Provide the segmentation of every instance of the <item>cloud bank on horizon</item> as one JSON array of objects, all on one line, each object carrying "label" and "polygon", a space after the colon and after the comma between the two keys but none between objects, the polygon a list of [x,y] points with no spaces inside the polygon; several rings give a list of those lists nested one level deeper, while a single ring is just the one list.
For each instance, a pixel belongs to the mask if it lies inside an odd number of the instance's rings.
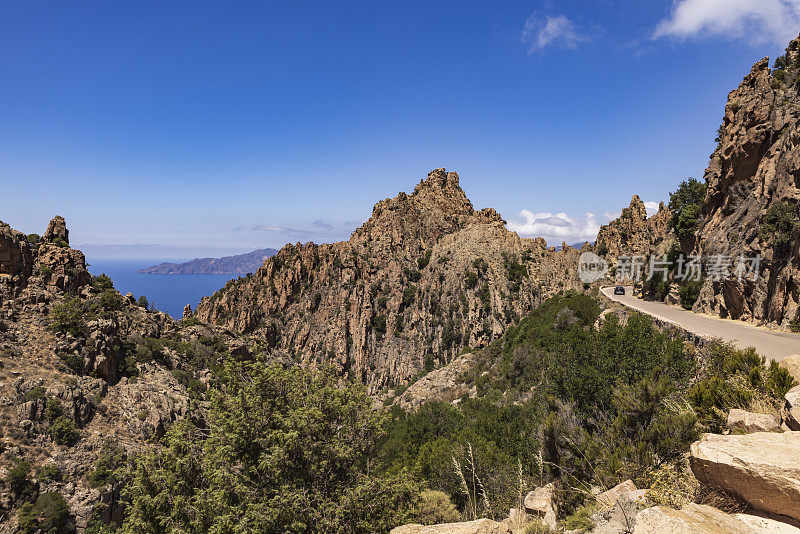
[{"label": "cloud bank on horizon", "polygon": [[731,39],[739,39],[743,38],[757,42],[770,42],[782,44],[797,36],[800,25],[800,0],[678,0],[674,5],[671,16],[661,21],[657,26],[653,34],[653,39],[668,37],[683,39],[691,38],[720,37]]},{"label": "cloud bank on horizon", "polygon": [[572,217],[563,212],[554,214],[549,212],[541,212],[535,213],[528,210],[522,210],[519,215],[520,220],[508,222],[507,226],[509,230],[513,231],[524,237],[542,237],[546,239],[549,245],[560,245],[562,241],[570,244],[581,241],[594,241],[600,228],[600,224],[596,216],[591,213],[587,213],[581,218]]},{"label": "cloud bank on horizon", "polygon": [[[533,212],[529,210],[523,210],[519,213],[517,221],[511,221],[507,222],[507,228],[523,237],[544,237],[550,246],[560,245],[562,241],[571,244],[587,241],[594,242],[601,225],[601,221],[595,214],[588,212],[582,217],[572,217],[563,212],[554,214],[550,212]],[[659,201],[646,201],[644,203],[648,217],[658,212]],[[606,222],[617,218],[621,215],[621,211],[613,213],[607,211],[602,215]]]}]

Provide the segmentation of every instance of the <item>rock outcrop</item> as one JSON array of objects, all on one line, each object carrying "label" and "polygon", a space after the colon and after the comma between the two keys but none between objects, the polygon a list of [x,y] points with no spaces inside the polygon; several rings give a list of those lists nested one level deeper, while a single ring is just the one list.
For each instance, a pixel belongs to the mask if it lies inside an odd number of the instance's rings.
[{"label": "rock outcrop", "polygon": [[784,397],[785,402],[782,411],[783,420],[789,429],[795,431],[800,431],[800,386],[796,386],[786,393]]},{"label": "rock outcrop", "polygon": [[[800,95],[795,81],[800,71],[800,40],[793,40],[784,57],[785,67],[771,70],[768,57],[756,63],[737,89],[729,94],[717,147],[705,172],[707,194],[703,208],[702,226],[696,236],[695,253],[706,257],[718,255],[761,257],[760,276],[716,281],[706,280],[693,310],[732,318],[780,324],[785,327],[798,316],[800,262],[797,217],[800,184],[796,179],[800,166]],[[767,211],[782,206],[794,214],[795,227],[781,230],[765,228]]]},{"label": "rock outcrop", "polygon": [[26,236],[20,232],[14,230],[7,224],[0,222],[0,298],[4,295],[10,296],[24,285],[25,280],[31,275],[33,264],[31,249]]},{"label": "rock outcrop", "polygon": [[777,416],[768,414],[754,413],[739,409],[731,409],[728,415],[727,422],[728,428],[732,429],[741,430],[747,433],[760,432],[776,432],[780,431],[781,418]]},{"label": "rock outcrop", "polygon": [[680,510],[659,506],[642,510],[636,516],[633,534],[753,534],[760,532],[789,532],[798,530],[787,525],[766,519],[758,518],[751,519],[739,514],[731,515],[709,506],[692,503]]},{"label": "rock outcrop", "polygon": [[45,232],[42,237],[45,242],[50,243],[58,243],[62,242],[66,245],[69,245],[69,234],[64,217],[56,215],[50,222]]},{"label": "rock outcrop", "polygon": [[670,224],[672,212],[661,202],[657,213],[648,218],[645,205],[638,195],[633,195],[629,207],[623,209],[621,215],[616,219],[601,227],[595,242],[595,250],[601,255],[612,261],[622,255],[640,255],[644,256],[664,254],[677,242]]},{"label": "rock outcrop", "polygon": [[319,245],[311,243],[285,246],[251,276],[233,281],[198,305],[194,315],[204,321],[258,337],[271,350],[294,355],[307,365],[331,364],[343,374],[367,384],[370,393],[408,381],[423,368],[439,367],[451,361],[466,347],[482,347],[501,336],[506,328],[558,290],[582,287],[576,275],[578,251],[570,247],[549,250],[543,239],[523,239],[506,229],[500,214],[491,209],[476,211],[461,188],[457,173],[436,169],[410,193],[376,203],[371,218],[353,233],[349,241]]},{"label": "rock outcrop", "polygon": [[525,512],[535,517],[548,527],[554,530],[557,526],[557,508],[554,501],[555,488],[554,483],[550,483],[542,487],[537,488],[526,495],[523,502]]},{"label": "rock outcrop", "polygon": [[[60,493],[69,505],[79,532],[94,518],[118,522],[122,516],[121,486],[112,484],[94,488],[87,480],[108,442],[130,455],[158,446],[157,440],[174,421],[188,417],[202,425],[206,406],[200,397],[213,378],[198,362],[216,362],[230,351],[243,359],[252,355],[247,340],[238,339],[228,347],[225,342],[233,336],[221,328],[178,324],[162,312],[138,306],[132,294],[121,296],[107,279],[93,279],[87,270],[84,255],[67,244],[68,233],[64,219],[57,216],[50,224],[42,242],[0,224],[0,260],[6,273],[0,274],[0,375],[0,479],[4,479],[8,469],[21,459],[29,462],[37,474],[45,463],[59,470],[59,480],[34,480],[35,491]],[[12,532],[19,506],[5,488],[0,494],[0,532]]]},{"label": "rock outcrop", "polygon": [[432,525],[428,525],[410,524],[397,527],[391,530],[390,534],[511,534],[509,527],[504,523],[494,521],[484,518],[473,521],[467,522]]},{"label": "rock outcrop", "polygon": [[785,368],[793,378],[800,384],[800,355],[792,355],[784,357],[779,363],[780,367]]},{"label": "rock outcrop", "polygon": [[778,516],[785,516],[794,520],[800,520],[800,461],[800,432],[769,433],[759,432],[746,435],[721,435],[707,434],[691,446],[691,465],[693,473],[701,483],[718,488],[741,499],[754,509]]}]

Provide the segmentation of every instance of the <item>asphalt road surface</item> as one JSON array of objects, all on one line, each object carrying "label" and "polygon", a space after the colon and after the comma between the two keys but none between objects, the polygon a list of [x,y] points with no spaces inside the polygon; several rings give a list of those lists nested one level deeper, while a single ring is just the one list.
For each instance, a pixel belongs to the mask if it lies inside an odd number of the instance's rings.
[{"label": "asphalt road surface", "polygon": [[696,313],[674,306],[658,302],[646,301],[633,297],[631,287],[625,287],[626,295],[613,295],[613,286],[601,290],[605,296],[628,307],[665,321],[675,324],[697,335],[717,338],[731,343],[740,348],[754,347],[758,353],[770,359],[779,361],[789,355],[800,354],[800,335],[773,331],[766,328],[753,326],[747,323]]}]

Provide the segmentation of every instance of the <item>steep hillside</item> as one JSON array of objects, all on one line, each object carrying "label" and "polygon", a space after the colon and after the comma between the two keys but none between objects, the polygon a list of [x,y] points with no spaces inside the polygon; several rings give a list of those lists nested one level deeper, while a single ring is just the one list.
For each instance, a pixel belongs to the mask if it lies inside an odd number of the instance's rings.
[{"label": "steep hillside", "polygon": [[776,323],[786,326],[797,318],[799,300],[798,271],[800,267],[798,221],[798,201],[800,197],[800,124],[800,91],[797,84],[800,71],[800,39],[790,43],[785,55],[776,60],[774,69],[770,69],[768,57],[756,63],[737,89],[729,94],[723,121],[719,131],[718,143],[705,174],[708,192],[703,209],[704,222],[696,236],[695,252],[705,255],[722,254],[762,255],[761,276],[756,280],[730,280],[722,282],[706,282],[694,309],[730,317]]},{"label": "steep hillside", "polygon": [[257,250],[244,254],[215,258],[197,258],[180,264],[168,262],[138,270],[137,273],[146,274],[236,274],[240,275],[254,272],[261,266],[266,259],[277,253],[276,249],[267,248]]},{"label": "steep hillside", "polygon": [[43,236],[26,236],[0,223],[0,421],[0,532],[35,532],[14,526],[25,514],[19,512],[35,502],[65,503],[66,511],[57,515],[52,507],[44,512],[48,521],[66,521],[61,529],[44,531],[67,532],[75,526],[80,531],[92,521],[118,521],[121,517],[120,495],[121,483],[113,471],[125,466],[125,459],[155,446],[153,440],[162,436],[171,423],[182,418],[203,418],[202,400],[211,376],[206,369],[215,366],[229,350],[247,353],[247,347],[223,331],[177,323],[167,315],[116,291],[107,276],[92,277],[87,270],[83,253],[69,247],[69,235],[63,217],[54,217]]},{"label": "steep hillside", "polygon": [[408,380],[424,368],[430,369],[452,360],[465,347],[484,347],[545,297],[560,289],[580,287],[576,274],[578,251],[567,246],[561,251],[548,249],[543,239],[523,239],[508,231],[500,215],[492,209],[476,211],[460,186],[457,173],[436,168],[412,192],[376,203],[371,218],[353,233],[349,241],[327,244],[287,245],[252,275],[229,283],[222,290],[202,300],[194,314],[198,319],[261,338],[271,350],[283,351],[308,364],[333,364],[339,371],[368,385],[371,391]]}]

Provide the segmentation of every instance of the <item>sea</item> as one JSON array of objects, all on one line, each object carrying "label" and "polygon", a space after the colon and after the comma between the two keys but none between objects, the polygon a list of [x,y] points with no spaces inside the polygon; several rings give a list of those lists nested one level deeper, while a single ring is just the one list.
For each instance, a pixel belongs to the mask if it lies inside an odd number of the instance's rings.
[{"label": "sea", "polygon": [[123,295],[130,292],[138,299],[142,294],[147,298],[151,306],[168,314],[176,319],[181,319],[186,304],[190,304],[194,310],[202,297],[210,295],[222,287],[230,280],[240,276],[233,274],[190,274],[174,275],[152,274],[136,274],[137,270],[162,263],[164,261],[182,262],[186,259],[94,259],[87,257],[88,269],[92,275],[105,274],[111,278],[116,289]]}]

